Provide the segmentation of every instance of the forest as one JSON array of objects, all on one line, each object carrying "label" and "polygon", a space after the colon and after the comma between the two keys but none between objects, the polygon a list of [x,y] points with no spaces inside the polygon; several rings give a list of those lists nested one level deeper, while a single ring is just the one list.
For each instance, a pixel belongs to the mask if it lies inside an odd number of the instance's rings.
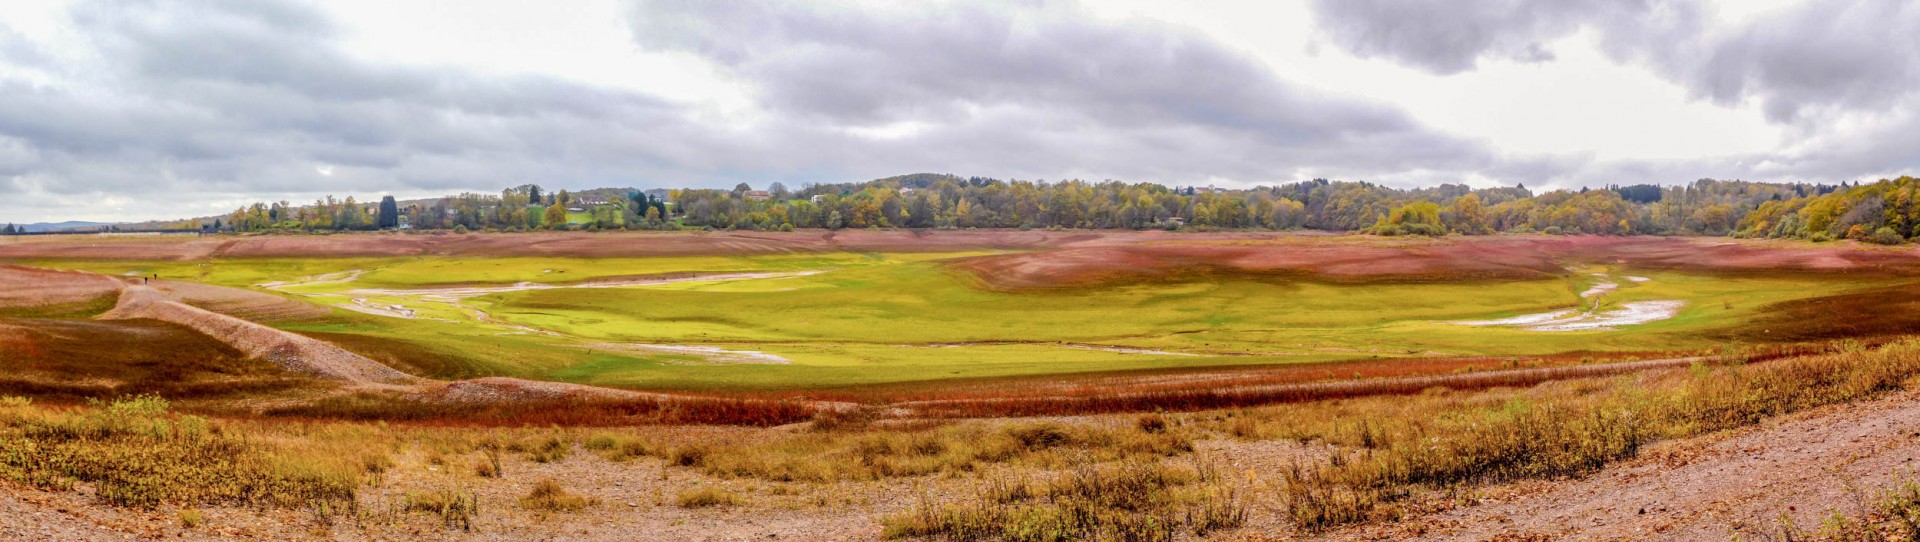
[{"label": "forest", "polygon": [[1007,180],[934,174],[913,174],[863,182],[807,184],[793,190],[777,182],[760,191],[744,183],[730,189],[544,191],[535,184],[506,189],[497,195],[468,193],[442,198],[373,204],[330,198],[299,206],[287,202],[257,203],[223,216],[168,223],[168,227],[239,232],[372,230],[402,227],[419,230],[518,231],[549,229],[683,229],[788,230],[800,228],[1057,228],[1090,229],[1285,230],[1302,229],[1394,235],[1470,235],[1510,233],[1721,236],[1900,243],[1920,233],[1920,182],[1910,176],[1868,183],[1769,183],[1704,179],[1677,186],[1636,185],[1533,192],[1523,185],[1477,189],[1458,183],[1406,190],[1362,181],[1314,180],[1246,189],[1168,186],[1154,183]]}]

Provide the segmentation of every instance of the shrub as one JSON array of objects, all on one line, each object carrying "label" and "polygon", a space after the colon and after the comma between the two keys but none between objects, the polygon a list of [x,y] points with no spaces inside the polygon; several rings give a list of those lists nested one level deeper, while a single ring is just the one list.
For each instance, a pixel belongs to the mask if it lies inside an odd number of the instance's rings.
[{"label": "shrub", "polygon": [[1892,228],[1888,227],[1881,227],[1865,240],[1869,242],[1884,245],[1898,245],[1905,241],[1904,237]]},{"label": "shrub", "polygon": [[1438,237],[1446,235],[1447,231],[1444,227],[1436,224],[1413,223],[1404,225],[1408,234]]},{"label": "shrub", "polygon": [[685,508],[700,508],[718,506],[729,506],[739,504],[740,500],[735,495],[711,486],[685,490],[679,493],[676,499],[676,505]]},{"label": "shrub", "polygon": [[1036,490],[1023,483],[996,480],[981,488],[976,499],[942,506],[926,500],[907,512],[883,518],[884,535],[890,538],[915,537],[942,537],[949,540],[973,540],[1060,541],[1069,540],[1168,541],[1177,539],[1182,531],[1202,536],[1212,531],[1237,527],[1245,521],[1245,506],[1237,490],[1225,486],[1207,467],[1192,471],[1171,468],[1155,460],[1138,460],[1102,467],[1084,465]]},{"label": "shrub", "polygon": [[580,496],[568,492],[557,482],[549,478],[536,483],[530,492],[518,501],[524,509],[547,512],[575,512],[598,503],[598,500]]},{"label": "shrub", "polygon": [[1164,417],[1156,413],[1150,413],[1141,416],[1136,419],[1136,424],[1139,429],[1147,433],[1160,433],[1165,431],[1167,427],[1167,423]]},{"label": "shrub", "polygon": [[527,451],[529,460],[538,463],[548,463],[562,460],[568,457],[572,444],[557,437],[549,437]]},{"label": "shrub", "polygon": [[185,508],[178,511],[176,515],[182,527],[189,529],[196,528],[205,523],[205,516],[201,511],[191,508]]},{"label": "shrub", "polygon": [[502,445],[496,440],[489,438],[481,442],[478,447],[484,457],[476,466],[475,472],[477,476],[484,478],[499,478],[503,473],[501,458]]},{"label": "shrub", "polygon": [[478,515],[478,503],[477,496],[470,493],[464,494],[451,490],[439,490],[430,492],[418,493],[409,492],[404,495],[401,509],[410,512],[426,513],[439,517],[445,527],[472,530],[472,520]]}]

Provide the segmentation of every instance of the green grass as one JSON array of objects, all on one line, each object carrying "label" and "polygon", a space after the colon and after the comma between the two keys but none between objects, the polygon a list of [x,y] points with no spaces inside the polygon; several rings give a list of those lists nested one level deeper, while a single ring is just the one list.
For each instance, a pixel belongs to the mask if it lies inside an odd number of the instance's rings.
[{"label": "green grass", "polygon": [[[1727,346],[1706,333],[1743,324],[1769,303],[1885,286],[1897,282],[1817,275],[1733,276],[1590,267],[1563,278],[1499,282],[1352,284],[1228,279],[1037,292],[984,291],[939,261],[985,252],[884,254],[847,253],[639,258],[450,258],[253,259],[194,262],[31,262],[36,265],[111,273],[147,273],[237,287],[280,281],[279,291],[317,304],[405,305],[420,317],[403,319],[337,310],[331,319],[279,324],[294,331],[311,332],[422,374],[441,377],[506,375],[657,389],[768,389],[845,386],[944,379],[1192,367],[1302,363],[1369,358],[1532,355],[1571,352],[1685,351]],[[1620,287],[1602,298],[1601,310],[1640,300],[1682,300],[1688,305],[1673,319],[1614,330],[1549,333],[1512,328],[1467,326],[1451,323],[1586,306],[1578,294],[1603,279]],[[418,290],[461,285],[566,284],[601,278],[684,274],[800,271],[817,274],[773,278],[693,281],[623,288],[564,288],[518,291],[451,300],[425,292],[367,293],[360,289]],[[609,347],[608,343],[696,345],[774,353],[790,364],[720,363],[700,355]],[[343,276],[358,271],[354,281],[301,284],[323,275]],[[1099,346],[1158,351],[1185,355],[1103,351]]]}]

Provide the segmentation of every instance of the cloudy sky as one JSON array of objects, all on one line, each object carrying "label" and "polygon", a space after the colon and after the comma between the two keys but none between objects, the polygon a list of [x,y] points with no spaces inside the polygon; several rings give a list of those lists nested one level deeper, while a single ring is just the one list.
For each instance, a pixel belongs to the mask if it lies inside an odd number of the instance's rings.
[{"label": "cloudy sky", "polygon": [[1562,187],[1616,183],[1684,183],[1701,177],[1835,182],[1911,174],[1920,169],[1920,7],[1904,1],[1418,0],[943,2],[786,2],[569,0],[93,1],[7,0],[0,10],[0,222],[149,219],[214,214],[257,200],[311,201],[326,194],[426,196],[534,182],[549,187],[661,187],[852,181],[919,171],[1034,179],[1076,178],[1247,186],[1325,177],[1409,186],[1445,182]]}]

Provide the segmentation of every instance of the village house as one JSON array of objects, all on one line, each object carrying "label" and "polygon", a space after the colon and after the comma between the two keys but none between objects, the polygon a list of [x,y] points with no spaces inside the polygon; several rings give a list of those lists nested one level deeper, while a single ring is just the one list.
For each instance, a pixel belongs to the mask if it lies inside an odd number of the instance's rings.
[{"label": "village house", "polygon": [[745,193],[744,197],[749,200],[756,201],[764,201],[771,198],[771,193],[765,190],[750,190]]}]

